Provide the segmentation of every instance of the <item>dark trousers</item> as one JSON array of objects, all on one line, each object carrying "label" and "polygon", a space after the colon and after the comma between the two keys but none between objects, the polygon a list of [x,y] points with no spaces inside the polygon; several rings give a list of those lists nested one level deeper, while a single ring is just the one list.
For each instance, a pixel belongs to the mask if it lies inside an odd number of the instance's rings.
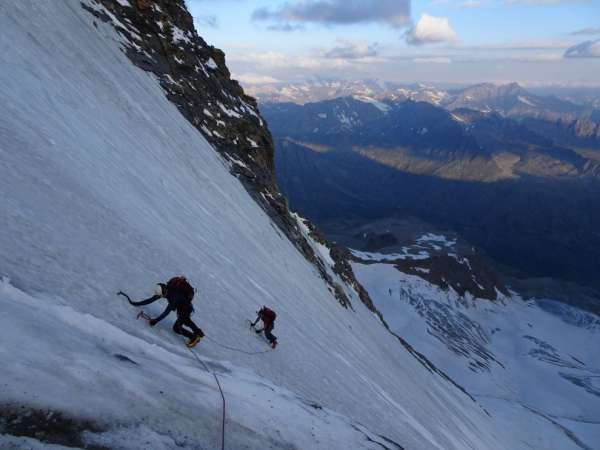
[{"label": "dark trousers", "polygon": [[[173,326],[173,331],[178,334],[185,336],[189,339],[193,339],[197,336],[204,337],[203,331],[192,321],[190,316],[193,311],[192,305],[183,305],[177,309],[177,319]],[[191,332],[182,327],[184,326],[192,330]]]},{"label": "dark trousers", "polygon": [[270,325],[264,328],[264,332],[265,336],[270,343],[272,343],[277,340],[277,337],[272,334],[272,330],[274,329],[274,325]]}]

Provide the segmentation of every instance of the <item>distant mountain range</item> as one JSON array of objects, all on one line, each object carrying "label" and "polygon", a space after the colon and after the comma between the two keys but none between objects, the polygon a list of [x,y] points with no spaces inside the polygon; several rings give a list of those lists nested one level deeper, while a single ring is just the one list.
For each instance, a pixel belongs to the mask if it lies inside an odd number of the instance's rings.
[{"label": "distant mountain range", "polygon": [[314,80],[299,83],[254,85],[245,89],[261,103],[292,103],[303,104],[350,96],[364,96],[380,100],[385,99],[409,99],[437,103],[448,93],[444,90],[418,83],[410,84],[402,84],[393,82],[377,80]]},{"label": "distant mountain range", "polygon": [[500,85],[484,83],[464,88],[443,89],[421,84],[403,84],[373,80],[362,81],[315,81],[296,84],[255,86],[249,90],[262,104],[281,103],[291,103],[302,105],[346,97],[388,103],[395,103],[411,100],[417,102],[425,102],[452,111],[465,108],[486,113],[495,112],[503,116],[525,121],[533,128],[541,128],[557,142],[577,145],[600,145],[600,108],[600,90],[596,91],[589,89],[583,94],[579,91],[556,89],[557,95],[549,95],[550,90],[537,90],[541,93],[534,93],[515,83]]},{"label": "distant mountain range", "polygon": [[361,90],[349,96],[307,103],[262,102],[260,106],[276,141],[276,165],[278,180],[292,207],[313,219],[327,232],[332,223],[350,219],[367,221],[388,217],[413,217],[455,231],[485,251],[499,263],[525,277],[547,276],[600,287],[596,267],[600,252],[600,130],[597,110],[553,97],[534,95],[516,84],[497,86],[485,84],[454,91],[442,91],[420,86],[391,95],[387,85],[358,84]]},{"label": "distant mountain range", "polygon": [[[450,111],[424,102],[397,100],[378,100],[361,96],[354,96],[303,105],[291,104],[266,104],[261,106],[277,139],[283,140],[282,145],[294,144],[307,146],[319,152],[350,150],[384,165],[409,173],[456,180],[489,182],[526,176],[571,178],[594,177],[600,176],[600,153],[586,152],[559,144],[551,138],[550,133],[539,132],[538,128],[493,111],[483,112],[462,107]],[[528,118],[527,123],[537,119]]]},{"label": "distant mountain range", "polygon": [[[499,109],[495,99],[505,97],[521,98],[521,103],[529,106],[547,106],[551,104],[556,107],[560,103],[570,111],[574,105],[577,111],[589,109],[600,108],[600,87],[570,87],[556,86],[524,88],[517,83],[500,84],[484,83],[463,86],[446,84],[435,85],[419,83],[400,83],[374,79],[358,80],[324,80],[318,79],[295,83],[276,83],[247,86],[246,91],[258,99],[262,103],[290,103],[304,104],[354,95],[371,97],[379,100],[390,99],[425,101],[438,105],[450,105],[456,100],[472,100],[476,102],[487,99],[496,105],[493,109]],[[474,107],[476,103],[471,103],[469,107]]]},{"label": "distant mountain range", "polygon": [[248,92],[263,103],[292,103],[303,104],[349,96],[363,96],[378,99],[410,99],[418,101],[426,101],[437,104],[448,94],[442,90],[421,84],[410,84],[406,85],[397,83],[377,80],[346,81],[338,80],[320,81],[286,84],[271,84],[249,87]]}]

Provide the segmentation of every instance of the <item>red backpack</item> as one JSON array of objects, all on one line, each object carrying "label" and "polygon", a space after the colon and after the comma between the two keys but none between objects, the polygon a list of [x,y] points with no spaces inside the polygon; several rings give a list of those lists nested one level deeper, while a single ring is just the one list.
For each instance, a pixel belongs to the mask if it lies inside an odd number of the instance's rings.
[{"label": "red backpack", "polygon": [[181,293],[186,300],[191,303],[194,297],[195,291],[186,278],[182,276],[178,276],[173,278],[168,281],[167,286],[167,291],[176,292]]},{"label": "red backpack", "polygon": [[265,307],[263,307],[261,311],[262,315],[262,318],[268,320],[266,321],[274,322],[277,316],[275,312],[269,308]]}]

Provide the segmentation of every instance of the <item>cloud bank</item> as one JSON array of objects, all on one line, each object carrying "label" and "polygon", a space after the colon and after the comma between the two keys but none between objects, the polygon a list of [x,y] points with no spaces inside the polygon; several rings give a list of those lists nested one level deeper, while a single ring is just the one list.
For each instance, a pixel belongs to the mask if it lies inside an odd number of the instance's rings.
[{"label": "cloud bank", "polygon": [[359,59],[376,57],[378,55],[377,44],[354,43],[349,41],[340,41],[339,45],[326,52],[325,56],[329,58],[344,59]]},{"label": "cloud bank", "polygon": [[298,23],[313,23],[327,25],[345,25],[363,23],[383,23],[395,28],[399,28],[409,23],[410,17],[410,0],[296,0],[287,2],[280,7],[275,9],[265,7],[255,10],[252,16],[253,20],[260,21],[270,21],[287,24]]},{"label": "cloud bank", "polygon": [[600,27],[595,28],[593,27],[587,27],[589,28],[580,29],[569,34],[575,36],[580,35],[600,35]]}]

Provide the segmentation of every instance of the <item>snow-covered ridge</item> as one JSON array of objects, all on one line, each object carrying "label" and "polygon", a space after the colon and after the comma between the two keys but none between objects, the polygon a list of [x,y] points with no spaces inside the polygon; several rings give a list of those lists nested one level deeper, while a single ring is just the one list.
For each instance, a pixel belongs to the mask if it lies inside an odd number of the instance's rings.
[{"label": "snow-covered ridge", "polygon": [[388,113],[391,108],[390,106],[382,102],[377,100],[370,97],[364,96],[354,95],[353,97],[354,99],[362,102],[371,104],[384,113]]},{"label": "snow-covered ridge", "polygon": [[[82,8],[79,1],[41,2],[33,0],[5,0],[0,6],[0,104],[0,277],[10,280],[0,283],[0,327],[1,353],[0,418],[11,417],[8,404],[23,412],[16,418],[27,425],[30,411],[51,412],[88,425],[74,438],[101,445],[135,449],[215,449],[220,444],[221,398],[213,379],[171,331],[173,316],[153,328],[135,318],[136,311],[114,293],[121,289],[138,298],[149,296],[155,283],[182,272],[198,290],[194,319],[208,334],[195,353],[221,381],[226,398],[226,448],[342,448],[365,449],[400,446],[409,449],[503,449],[490,416],[443,378],[426,370],[359,300],[350,309],[340,307],[315,267],[304,258],[230,172],[228,163],[165,95],[162,79],[133,65],[121,49],[120,33]],[[277,310],[278,350],[258,355],[229,350],[221,345],[253,352],[264,344],[248,331],[245,321],[264,303]],[[47,432],[21,439],[2,419],[0,426],[0,445],[41,446]],[[146,311],[153,316],[164,306],[156,304]]]},{"label": "snow-covered ridge", "polygon": [[261,85],[250,85],[245,88],[262,102],[282,103],[286,102],[302,104],[345,97],[354,97],[358,100],[373,103],[385,113],[388,107],[382,100],[402,100],[425,101],[438,105],[445,101],[449,97],[449,93],[443,90],[421,84],[406,85],[392,82],[386,82],[379,80],[362,80],[357,81],[345,80],[321,80],[301,82],[291,84],[273,83]]}]

